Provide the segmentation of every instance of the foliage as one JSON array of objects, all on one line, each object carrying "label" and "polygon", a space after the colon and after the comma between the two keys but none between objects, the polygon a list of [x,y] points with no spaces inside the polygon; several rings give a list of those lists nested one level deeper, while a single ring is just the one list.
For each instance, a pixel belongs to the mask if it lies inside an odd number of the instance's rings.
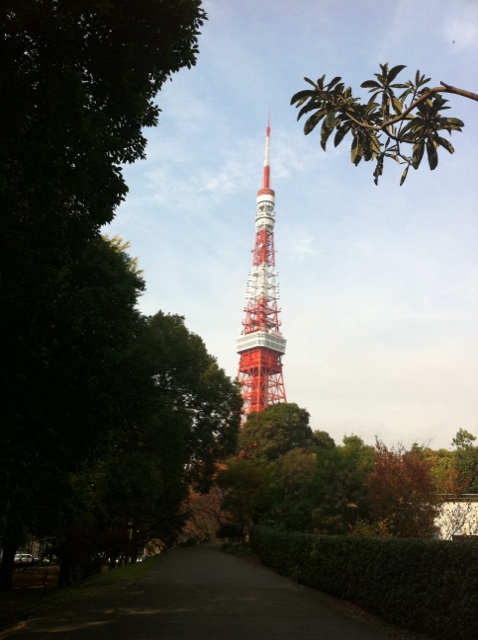
[{"label": "foliage", "polygon": [[198,31],[206,17],[198,0],[154,0],[143,2],[89,0],[61,3],[51,0],[6,0],[2,5],[0,16],[2,27],[2,68],[0,77],[3,95],[7,96],[0,121],[2,135],[1,166],[3,175],[2,184],[11,194],[10,205],[16,209],[21,206],[25,214],[36,194],[37,208],[28,213],[41,217],[45,209],[57,216],[67,208],[79,218],[87,218],[87,225],[102,224],[111,219],[112,211],[126,191],[119,166],[143,157],[146,144],[141,128],[157,124],[159,109],[152,99],[175,71],[196,64]]},{"label": "foliage", "polygon": [[233,514],[235,519],[243,525],[246,531],[256,522],[267,523],[285,530],[301,529],[312,530],[311,514],[314,507],[313,482],[316,470],[315,453],[316,449],[326,449],[334,446],[333,440],[324,432],[313,432],[309,424],[309,413],[291,402],[269,406],[261,412],[249,414],[245,423],[239,432],[238,459],[228,461],[226,470],[220,472],[218,479],[219,485],[225,492],[223,508]]},{"label": "foliage", "polygon": [[239,388],[218,365],[216,359],[208,353],[201,338],[186,328],[183,317],[160,312],[147,319],[145,331],[139,340],[136,353],[150,382],[149,397],[150,413],[143,427],[145,438],[147,433],[155,435],[161,428],[168,433],[167,440],[163,442],[164,450],[171,450],[171,443],[175,443],[175,450],[182,452],[179,457],[181,472],[185,471],[184,479],[195,488],[206,491],[210,488],[213,476],[216,471],[216,461],[229,455],[235,450],[242,406],[242,401]]},{"label": "foliage", "polygon": [[478,578],[478,545],[470,543],[454,543],[434,540],[359,538],[351,536],[329,536],[298,533],[284,533],[263,527],[255,527],[251,535],[251,546],[263,562],[277,571],[309,586],[357,604],[367,610],[403,627],[430,634],[444,640],[471,640],[475,638],[478,621],[478,593],[476,589]]},{"label": "foliage", "polygon": [[466,493],[478,493],[478,447],[473,444],[476,440],[475,436],[463,429],[460,428],[452,442],[453,446],[456,447],[455,456],[455,464],[458,475],[458,481],[460,485]]},{"label": "foliage", "polygon": [[[62,562],[60,577],[63,586],[97,568],[92,557],[107,559],[112,567],[120,554],[128,562],[152,535],[167,543],[176,539],[184,520],[181,505],[193,480],[198,487],[210,486],[210,470],[216,458],[230,452],[235,446],[235,438],[240,418],[241,399],[237,387],[224,373],[208,353],[202,340],[185,327],[183,318],[160,313],[152,317],[140,319],[136,327],[135,338],[119,371],[128,370],[127,386],[117,395],[123,402],[120,418],[104,447],[87,466],[69,477],[68,492],[59,512],[61,519],[55,525],[49,522],[49,532],[56,535],[58,553]],[[69,524],[69,532],[63,532],[65,524]],[[94,546],[83,543],[90,540],[94,542]]]},{"label": "foliage", "polygon": [[356,166],[362,161],[375,163],[374,180],[376,185],[383,172],[385,159],[392,159],[404,166],[400,182],[402,186],[411,167],[418,169],[426,152],[430,169],[434,170],[438,164],[438,151],[440,147],[453,154],[454,149],[450,141],[442,136],[443,132],[461,131],[464,124],[459,118],[445,116],[444,112],[450,108],[442,93],[458,94],[477,101],[478,95],[451,86],[442,82],[438,87],[429,88],[429,78],[417,71],[414,78],[405,82],[396,82],[397,77],[406,65],[396,65],[391,68],[386,64],[380,64],[380,72],[374,74],[375,78],[362,83],[361,87],[369,90],[370,98],[365,102],[354,96],[350,87],[346,87],[339,75],[327,83],[324,75],[314,82],[308,78],[304,79],[313,88],[300,91],[292,97],[291,104],[299,108],[298,119],[305,116],[304,134],[309,134],[321,123],[320,138],[321,147],[325,151],[328,140],[334,132],[334,146],[338,146],[349,133],[352,137],[351,150],[351,161]]},{"label": "foliage", "polygon": [[223,497],[221,490],[215,485],[206,493],[201,493],[190,489],[187,497],[182,504],[182,512],[184,515],[184,523],[182,529],[182,534],[191,536],[200,542],[207,542],[215,539],[217,530],[223,521],[224,516],[221,510],[221,506]]},{"label": "foliage", "polygon": [[395,537],[429,537],[434,535],[435,531],[434,521],[438,511],[436,491],[430,473],[429,465],[419,451],[406,451],[401,445],[396,448],[388,449],[382,441],[377,440],[373,470],[365,481],[368,492],[372,519],[374,523],[382,523],[387,531]]},{"label": "foliage", "polygon": [[312,531],[312,513],[317,503],[315,479],[317,466],[315,453],[305,451],[299,448],[288,450],[284,455],[268,462],[262,458],[240,457],[228,460],[225,468],[218,473],[218,485],[225,494],[221,509],[242,524],[246,533],[255,523],[267,524],[281,530],[291,531],[295,530]]},{"label": "foliage", "polygon": [[70,502],[70,479],[114,444],[116,428],[123,429],[134,405],[130,392],[137,369],[127,366],[131,344],[138,333],[139,316],[134,307],[143,284],[137,269],[121,247],[100,238],[98,229],[110,220],[127,191],[120,165],[144,157],[146,141],[141,129],[157,124],[159,110],[152,100],[165,81],[181,68],[196,63],[198,31],[205,17],[198,0],[153,0],[146,2],[87,0],[60,2],[53,0],[6,0],[0,7],[0,85],[4,98],[0,115],[0,295],[2,308],[1,419],[3,460],[0,475],[0,535],[4,552],[0,573],[0,588],[10,587],[13,553],[26,533],[43,535],[57,529],[66,515],[62,506]]},{"label": "foliage", "polygon": [[230,458],[225,467],[218,474],[217,483],[223,493],[222,510],[232,518],[234,522],[238,523],[245,536],[250,529],[261,517],[263,513],[268,511],[268,494],[272,469],[270,464],[254,459],[236,459]]},{"label": "foliage", "polygon": [[114,449],[98,462],[91,476],[96,489],[92,498],[95,505],[97,524],[101,529],[127,529],[153,531],[166,542],[176,538],[185,518],[181,505],[188,493],[188,488],[193,484],[198,491],[208,489],[211,485],[216,460],[233,451],[240,418],[241,399],[237,387],[217,365],[216,361],[207,351],[202,339],[188,330],[182,317],[159,312],[153,316],[145,319],[131,354],[131,366],[134,373],[131,414],[123,430],[117,433]]},{"label": "foliage", "polygon": [[313,433],[309,423],[309,413],[304,409],[300,408],[294,403],[279,403],[281,404],[270,405],[260,412],[255,412],[248,414],[246,421],[239,433],[239,448],[246,457],[261,458],[268,461],[274,460],[296,448],[312,451],[314,442]]},{"label": "foliage", "polygon": [[69,529],[65,533],[62,543],[55,550],[61,562],[59,575],[58,586],[65,587],[89,577],[95,573],[94,560],[97,549],[95,538],[89,530],[77,529]]},{"label": "foliage", "polygon": [[454,452],[445,449],[433,450],[427,447],[420,450],[422,456],[426,461],[429,466],[431,478],[438,494],[443,495],[451,495],[458,496],[462,493],[463,489],[459,481],[459,474],[456,468],[456,462]]},{"label": "foliage", "polygon": [[225,506],[231,509],[238,520],[246,523],[246,528],[258,523],[270,525],[279,530],[320,531],[330,533],[348,533],[357,520],[368,516],[367,493],[364,487],[365,476],[371,471],[373,460],[373,447],[367,446],[356,436],[344,437],[343,446],[336,447],[332,438],[326,432],[312,431],[308,423],[309,417],[308,412],[294,404],[282,404],[269,407],[259,414],[250,414],[239,434],[239,459],[231,462],[229,472],[219,474],[220,487],[226,490]]},{"label": "foliage", "polygon": [[357,436],[345,436],[343,440],[343,445],[328,449],[318,449],[317,454],[316,471],[313,488],[315,505],[312,514],[312,520],[315,532],[333,534],[348,534],[359,520],[367,518],[369,514],[368,497],[365,487],[365,479],[372,469],[374,451],[373,447],[367,445]]},{"label": "foliage", "polygon": [[[6,393],[2,405],[2,445],[3,461],[0,473],[0,537],[9,555],[19,543],[24,532],[41,537],[57,531],[63,524],[70,507],[70,473],[77,473],[98,454],[108,448],[113,431],[121,424],[129,403],[130,369],[127,365],[128,354],[141,322],[135,304],[143,285],[142,279],[131,271],[129,257],[98,236],[86,244],[77,261],[59,271],[56,277],[56,296],[41,312],[41,317],[22,318],[21,328],[29,320],[29,330],[18,334],[12,346],[16,347],[15,359],[4,386]],[[10,578],[7,564],[2,563],[0,578],[8,585]]]},{"label": "foliage", "polygon": [[230,522],[223,522],[219,527],[216,532],[216,537],[222,539],[228,538],[243,539],[243,531],[241,526],[236,523]]},{"label": "foliage", "polygon": [[316,454],[307,452],[300,449],[293,449],[272,463],[268,507],[266,512],[261,515],[261,523],[273,525],[277,529],[288,531],[312,531],[312,513],[317,501],[315,493],[314,479],[316,472]]}]

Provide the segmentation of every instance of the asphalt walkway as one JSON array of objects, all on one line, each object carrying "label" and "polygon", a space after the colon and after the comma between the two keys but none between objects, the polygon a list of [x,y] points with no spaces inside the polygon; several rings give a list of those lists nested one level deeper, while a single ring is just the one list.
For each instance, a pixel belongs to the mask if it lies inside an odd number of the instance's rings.
[{"label": "asphalt walkway", "polygon": [[395,629],[382,624],[350,607],[278,575],[267,568],[221,552],[218,545],[201,545],[195,547],[181,548],[167,553],[137,580],[124,590],[91,594],[90,598],[31,620],[24,627],[10,632],[6,637],[14,639],[47,640],[55,639],[68,640],[245,640],[385,640],[408,637]]}]

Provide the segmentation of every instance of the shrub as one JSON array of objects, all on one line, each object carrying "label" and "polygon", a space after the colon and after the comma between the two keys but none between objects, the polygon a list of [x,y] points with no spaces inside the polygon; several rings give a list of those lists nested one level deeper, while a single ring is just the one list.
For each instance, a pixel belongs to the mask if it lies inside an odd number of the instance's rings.
[{"label": "shrub", "polygon": [[236,523],[230,522],[225,522],[220,525],[216,533],[216,537],[220,539],[228,538],[237,539],[242,539],[243,535],[242,529],[240,525]]},{"label": "shrub", "polygon": [[393,623],[412,630],[432,634],[436,637],[448,640],[475,640],[478,626],[478,544],[430,540],[386,538],[361,538],[353,536],[332,536],[296,533],[282,533],[263,527],[256,527],[251,534],[251,546],[264,563],[280,573],[304,584],[343,599],[347,599]]}]

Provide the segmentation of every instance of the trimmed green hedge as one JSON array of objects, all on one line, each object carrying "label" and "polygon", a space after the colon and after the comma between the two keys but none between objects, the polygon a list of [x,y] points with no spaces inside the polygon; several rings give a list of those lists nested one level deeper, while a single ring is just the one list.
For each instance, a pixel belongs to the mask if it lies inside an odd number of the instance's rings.
[{"label": "trimmed green hedge", "polygon": [[278,572],[306,585],[357,604],[366,610],[402,627],[448,640],[478,640],[478,543],[412,539],[368,538],[278,532],[265,527],[255,527],[251,534],[251,546],[264,563]]}]

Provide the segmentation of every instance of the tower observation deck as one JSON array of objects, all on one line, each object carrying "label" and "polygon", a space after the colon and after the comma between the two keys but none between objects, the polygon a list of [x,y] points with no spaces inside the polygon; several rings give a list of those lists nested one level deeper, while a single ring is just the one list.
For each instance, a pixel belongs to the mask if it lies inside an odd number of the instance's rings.
[{"label": "tower observation deck", "polygon": [[269,405],[287,401],[286,397],[282,372],[282,356],[285,352],[286,341],[280,331],[278,300],[279,296],[278,275],[275,269],[274,229],[275,221],[275,193],[270,186],[270,123],[268,122],[266,134],[265,154],[262,187],[258,192],[257,197],[255,224],[256,229],[252,265],[247,284],[245,314],[242,326],[241,336],[237,340],[237,351],[240,356],[238,377],[241,384],[245,414],[261,411]]}]

